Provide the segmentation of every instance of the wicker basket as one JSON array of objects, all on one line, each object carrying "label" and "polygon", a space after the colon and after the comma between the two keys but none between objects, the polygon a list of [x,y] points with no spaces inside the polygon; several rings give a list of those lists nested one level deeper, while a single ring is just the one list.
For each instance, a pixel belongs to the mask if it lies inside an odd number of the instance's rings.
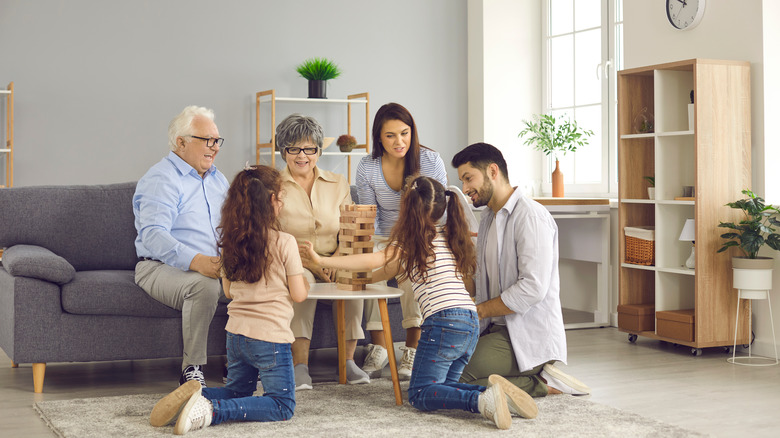
[{"label": "wicker basket", "polygon": [[650,266],[654,264],[654,227],[625,227],[625,239],[626,243],[625,262],[627,263]]}]

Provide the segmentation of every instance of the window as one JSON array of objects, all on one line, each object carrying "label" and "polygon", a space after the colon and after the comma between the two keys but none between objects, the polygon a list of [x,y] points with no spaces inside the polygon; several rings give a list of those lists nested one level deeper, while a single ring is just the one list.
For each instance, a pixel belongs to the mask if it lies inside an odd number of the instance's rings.
[{"label": "window", "polygon": [[[587,146],[578,149],[576,153],[558,157],[564,176],[566,194],[581,195],[617,196],[617,142],[616,117],[617,91],[614,71],[622,69],[622,0],[546,0],[543,42],[545,91],[543,98],[545,112],[558,116],[563,114],[576,121],[581,126],[594,132]],[[545,191],[551,192],[549,177],[555,165],[554,158],[545,156],[543,164],[547,178]]]}]

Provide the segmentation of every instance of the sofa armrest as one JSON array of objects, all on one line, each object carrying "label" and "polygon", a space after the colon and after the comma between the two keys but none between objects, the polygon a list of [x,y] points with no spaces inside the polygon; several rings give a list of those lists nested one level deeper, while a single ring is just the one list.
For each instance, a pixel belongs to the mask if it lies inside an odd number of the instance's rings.
[{"label": "sofa armrest", "polygon": [[75,269],[68,261],[49,250],[40,246],[28,245],[15,245],[8,248],[3,252],[2,263],[8,273],[14,276],[30,277],[58,284],[64,284],[69,282],[75,277]]}]

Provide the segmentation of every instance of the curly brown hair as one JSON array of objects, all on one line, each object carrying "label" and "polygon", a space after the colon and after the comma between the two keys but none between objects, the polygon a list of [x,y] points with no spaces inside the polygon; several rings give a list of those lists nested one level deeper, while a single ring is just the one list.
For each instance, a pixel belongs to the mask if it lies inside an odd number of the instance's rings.
[{"label": "curly brown hair", "polygon": [[272,261],[272,248],[276,247],[269,240],[270,230],[280,230],[278,219],[272,201],[274,195],[278,201],[281,188],[281,175],[276,169],[260,165],[250,167],[238,173],[231,184],[222,207],[221,220],[218,230],[219,234],[218,245],[221,250],[221,261],[225,276],[228,280],[254,283],[262,279]]},{"label": "curly brown hair", "polygon": [[436,235],[436,224],[444,214],[446,209],[447,214],[445,230],[447,244],[455,257],[456,269],[465,278],[473,277],[476,270],[476,252],[465,215],[457,196],[444,188],[442,184],[434,179],[423,176],[413,176],[408,179],[401,199],[399,217],[391,232],[390,239],[392,243],[391,257],[398,256],[402,272],[401,279],[410,278],[415,269],[420,281],[425,282],[427,278],[427,272],[434,255],[432,243]]}]

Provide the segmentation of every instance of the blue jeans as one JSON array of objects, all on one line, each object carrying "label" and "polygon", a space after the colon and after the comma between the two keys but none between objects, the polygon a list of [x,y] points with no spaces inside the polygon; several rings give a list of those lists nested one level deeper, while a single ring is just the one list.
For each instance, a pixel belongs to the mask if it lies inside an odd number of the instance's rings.
[{"label": "blue jeans", "polygon": [[459,378],[475,349],[479,335],[479,322],[476,312],[460,308],[453,308],[440,311],[425,319],[421,327],[421,334],[416,353],[409,385],[408,396],[410,404],[421,411],[429,411],[441,409],[459,409],[478,413],[478,396],[487,389],[483,386],[458,383]]},{"label": "blue jeans", "polygon": [[[221,388],[203,388],[202,395],[211,401],[213,406],[212,424],[218,424],[227,421],[281,421],[292,418],[295,407],[295,384],[290,343],[271,343],[227,332],[228,373],[226,386]],[[263,396],[253,396],[257,384],[258,374],[263,386],[264,392]]]}]

